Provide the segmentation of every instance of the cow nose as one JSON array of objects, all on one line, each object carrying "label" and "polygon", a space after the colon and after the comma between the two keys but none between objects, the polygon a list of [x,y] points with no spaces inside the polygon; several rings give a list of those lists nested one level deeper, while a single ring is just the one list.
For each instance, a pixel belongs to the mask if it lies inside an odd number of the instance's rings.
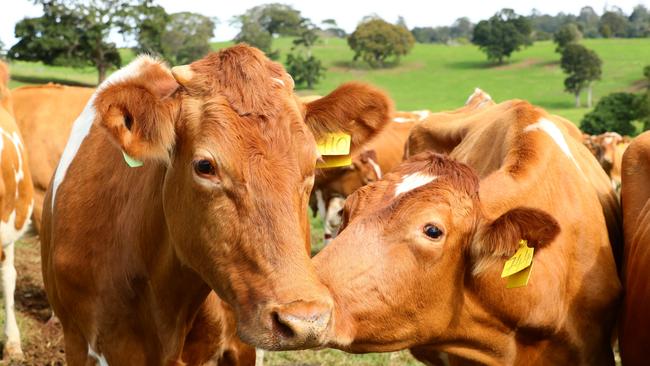
[{"label": "cow nose", "polygon": [[273,332],[277,335],[283,348],[287,349],[294,348],[308,348],[322,345],[325,334],[329,326],[332,309],[331,303],[319,301],[297,301],[288,304],[277,306],[271,313],[271,319]]}]

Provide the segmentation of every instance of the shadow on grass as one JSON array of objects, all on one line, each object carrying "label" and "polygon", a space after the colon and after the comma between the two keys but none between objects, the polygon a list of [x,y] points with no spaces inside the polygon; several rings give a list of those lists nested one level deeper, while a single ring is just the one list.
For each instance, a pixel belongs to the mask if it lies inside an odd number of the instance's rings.
[{"label": "shadow on grass", "polygon": [[453,69],[465,70],[480,69],[489,69],[510,64],[506,62],[502,64],[494,63],[486,61],[460,61],[458,62],[452,62],[447,64],[446,66]]},{"label": "shadow on grass", "polygon": [[367,63],[362,61],[340,60],[332,63],[333,66],[339,68],[347,69],[357,71],[367,71],[387,69],[392,69],[399,66],[399,61],[393,61],[387,62],[382,66],[372,67]]},{"label": "shadow on grass", "polygon": [[30,76],[22,75],[18,74],[14,74],[10,76],[12,80],[24,83],[31,84],[41,84],[54,83],[58,84],[71,86],[92,87],[96,87],[96,84],[88,83],[72,80],[57,78],[46,77]]},{"label": "shadow on grass", "polygon": [[554,101],[556,102],[551,102],[539,103],[539,105],[545,108],[550,109],[587,109],[585,106],[578,108],[575,107],[575,102],[573,101]]}]

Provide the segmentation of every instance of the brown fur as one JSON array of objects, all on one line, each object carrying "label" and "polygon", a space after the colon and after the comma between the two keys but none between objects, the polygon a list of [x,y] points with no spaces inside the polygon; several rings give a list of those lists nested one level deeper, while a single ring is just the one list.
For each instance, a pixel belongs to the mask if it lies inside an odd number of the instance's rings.
[{"label": "brown fur", "polygon": [[650,132],[645,132],[633,140],[622,159],[622,184],[621,197],[623,209],[625,248],[623,271],[623,282],[625,293],[619,325],[619,341],[621,353],[621,359],[624,365],[643,365],[647,363],[648,341],[650,337],[650,315],[647,310],[650,302],[650,287],[648,281],[648,269],[650,265],[650,202],[650,187],[648,183],[650,179]]},{"label": "brown fur", "polygon": [[[383,179],[358,190],[347,199],[344,217],[346,228],[314,260],[319,276],[332,291],[335,301],[334,324],[330,346],[354,352],[380,352],[411,348],[420,361],[435,363],[440,361],[439,352],[447,352],[453,365],[541,365],[554,364],[609,365],[614,362],[610,341],[621,287],[617,275],[612,246],[620,245],[618,208],[612,188],[596,161],[562,122],[526,102],[514,100],[478,109],[433,114],[411,131],[407,151],[412,157]],[[509,290],[500,275],[506,261],[515,251],[521,238],[536,250],[529,285]],[[567,156],[547,133],[540,129],[524,130],[544,117],[563,137],[572,156]],[[395,197],[396,188],[406,176],[415,172],[437,179]],[[444,233],[438,240],[425,236],[426,225],[435,225]],[[427,151],[450,154],[448,158]]]},{"label": "brown fur", "polygon": [[[327,289],[318,282],[307,252],[309,232],[306,211],[317,156],[314,135],[304,122],[303,113],[310,108],[296,103],[288,78],[280,66],[266,59],[260,51],[244,46],[236,46],[211,55],[191,65],[193,77],[170,95],[172,76],[162,64],[147,61],[133,77],[101,87],[94,104],[98,114],[56,193],[52,207],[53,192],[48,192],[43,218],[42,250],[45,287],[55,312],[60,318],[64,329],[67,359],[70,366],[94,362],[88,355],[88,345],[111,364],[200,364],[211,359],[250,361],[251,349],[234,336],[234,329],[248,343],[272,349],[306,347],[318,343],[329,324],[331,301]],[[120,149],[145,162],[142,168],[130,168],[124,163]],[[199,160],[209,160],[213,173],[205,175],[195,170]],[[272,80],[280,71],[286,80],[284,87]],[[228,305],[220,310],[211,289]],[[373,95],[387,105],[387,97],[378,91]],[[353,122],[341,121],[356,136]],[[389,118],[378,115],[376,129]],[[343,108],[347,105],[329,104],[330,109]],[[267,98],[268,87],[274,90],[273,98]],[[365,96],[360,102],[376,105]],[[365,135],[369,134],[365,125],[358,128]]]}]

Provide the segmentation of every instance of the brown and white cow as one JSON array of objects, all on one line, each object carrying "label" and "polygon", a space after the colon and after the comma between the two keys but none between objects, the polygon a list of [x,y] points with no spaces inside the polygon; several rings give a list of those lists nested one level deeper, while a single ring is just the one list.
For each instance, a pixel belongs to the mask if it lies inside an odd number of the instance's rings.
[{"label": "brown and white cow", "polygon": [[[173,68],[171,73],[163,65],[147,57],[140,57],[102,83],[76,122],[45,200],[42,234],[42,257],[45,287],[54,310],[63,324],[68,364],[77,365],[97,361],[114,365],[202,363],[218,350],[193,347],[191,334],[201,334],[213,308],[207,301],[211,288],[233,309],[240,337],[246,342],[266,349],[289,349],[318,345],[329,325],[332,302],[327,289],[319,283],[305,247],[309,245],[307,206],[318,156],[315,140],[331,130],[351,133],[353,149],[378,132],[388,121],[392,105],[384,93],[364,84],[348,83],[323,98],[303,106],[293,94],[293,82],[280,65],[267,59],[261,51],[241,44],[209,55],[191,65]],[[136,169],[126,165],[124,154],[145,163]]]},{"label": "brown and white cow", "polygon": [[650,285],[648,281],[650,272],[650,132],[646,132],[633,140],[624,154],[623,159],[621,201],[622,201],[625,245],[623,272],[623,284],[625,292],[622,309],[622,316],[619,323],[619,341],[622,365],[646,365],[648,361],[648,341],[650,337],[650,312],[648,311],[650,302]]},{"label": "brown and white cow", "polygon": [[620,192],[621,184],[621,172],[622,158],[625,151],[629,145],[629,138],[624,137],[615,132],[606,132],[602,134],[593,136],[586,134],[583,135],[583,142],[596,158],[602,167],[611,179],[612,185],[617,192]]},{"label": "brown and white cow", "polygon": [[22,359],[22,353],[19,329],[17,325],[14,307],[14,295],[17,275],[14,263],[14,250],[15,242],[29,229],[33,207],[33,197],[34,193],[31,176],[27,166],[28,162],[27,156],[19,130],[11,113],[11,94],[8,88],[9,74],[8,67],[0,61],[0,168],[1,172],[0,183],[0,228],[2,288],[4,296],[5,320],[5,334],[7,338],[4,348],[4,357],[11,359]]},{"label": "brown and white cow", "polygon": [[73,123],[80,114],[94,92],[94,88],[75,87],[52,84],[35,86],[25,86],[17,88],[12,91],[14,115],[17,123],[23,135],[25,146],[29,156],[29,169],[31,173],[35,189],[33,221],[36,230],[40,232],[43,201],[44,197],[67,141]]},{"label": "brown and white cow", "polygon": [[[396,112],[393,116],[393,121],[360,151],[352,155],[352,166],[320,170],[316,177],[311,199],[311,206],[314,214],[318,213],[324,221],[324,241],[326,245],[337,234],[340,223],[340,213],[343,207],[343,202],[345,198],[359,188],[382,177],[383,173],[388,172],[401,163],[404,153],[404,145],[411,129],[419,119],[419,115],[414,114],[407,120],[404,112]],[[395,122],[399,117],[401,122]]]},{"label": "brown and white cow", "polygon": [[[410,139],[411,158],[381,180],[360,189],[347,199],[342,230],[338,237],[315,258],[314,263],[321,279],[330,289],[335,300],[331,346],[353,352],[381,352],[410,348],[417,358],[431,364],[442,364],[441,353],[446,353],[452,364],[517,365],[613,365],[614,359],[610,341],[621,290],[604,212],[617,209],[614,194],[603,171],[581,142],[571,137],[562,122],[524,101],[514,100],[495,105],[440,124],[431,117],[420,131],[428,135]],[[506,288],[506,280],[500,277],[505,262],[517,249],[521,239],[534,249],[532,274],[526,287]],[[595,182],[600,182],[597,187],[608,186],[612,207],[602,205]]]}]

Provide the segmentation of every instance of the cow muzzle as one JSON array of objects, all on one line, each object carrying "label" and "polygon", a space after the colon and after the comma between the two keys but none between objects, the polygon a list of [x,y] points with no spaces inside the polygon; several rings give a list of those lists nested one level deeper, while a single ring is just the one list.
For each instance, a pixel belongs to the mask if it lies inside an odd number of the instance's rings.
[{"label": "cow muzzle", "polygon": [[269,309],[265,317],[268,325],[272,332],[275,339],[274,345],[270,348],[279,349],[301,349],[317,347],[325,343],[325,339],[330,326],[331,315],[333,306],[331,301],[297,301],[287,304],[274,306]]}]

